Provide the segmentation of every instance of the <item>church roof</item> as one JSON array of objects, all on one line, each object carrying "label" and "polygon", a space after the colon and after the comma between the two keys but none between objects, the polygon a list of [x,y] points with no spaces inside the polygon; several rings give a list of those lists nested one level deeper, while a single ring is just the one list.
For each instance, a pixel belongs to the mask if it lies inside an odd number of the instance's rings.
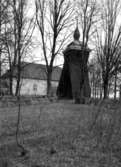
[{"label": "church roof", "polygon": [[[46,66],[42,64],[38,64],[32,63],[23,62],[22,65],[21,78],[28,79],[32,79],[43,80],[47,80],[46,70]],[[62,69],[59,67],[55,67],[53,68],[52,77],[52,81],[59,81]],[[10,73],[9,69],[2,77],[3,78],[8,78],[10,74]],[[17,75],[17,68],[15,68],[13,75],[13,77],[16,77]]]}]

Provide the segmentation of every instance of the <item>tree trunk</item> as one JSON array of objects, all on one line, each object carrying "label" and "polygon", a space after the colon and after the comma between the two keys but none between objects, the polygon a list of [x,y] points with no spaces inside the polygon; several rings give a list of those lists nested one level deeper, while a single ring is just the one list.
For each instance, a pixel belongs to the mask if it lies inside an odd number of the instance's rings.
[{"label": "tree trunk", "polygon": [[103,85],[104,93],[104,97],[102,98],[107,99],[108,97],[108,77],[106,77],[103,84],[105,85]]},{"label": "tree trunk", "polygon": [[102,99],[102,85],[100,80],[100,99]]},{"label": "tree trunk", "polygon": [[92,85],[93,89],[93,98],[95,98],[95,83],[94,72],[93,74],[93,87]]},{"label": "tree trunk", "polygon": [[109,99],[110,96],[111,84],[110,82],[108,85],[108,91],[107,96]]},{"label": "tree trunk", "polygon": [[94,97],[96,100],[96,82],[94,85]]},{"label": "tree trunk", "polygon": [[2,94],[2,85],[1,72],[1,64],[2,66],[1,59],[1,50],[0,53],[0,97]]},{"label": "tree trunk", "polygon": [[48,69],[47,78],[47,96],[50,96],[51,94],[50,95],[51,91],[51,83],[52,73],[52,69],[50,69],[52,68]]},{"label": "tree trunk", "polygon": [[15,96],[17,96],[20,88],[20,79],[18,77],[17,80],[16,89]]},{"label": "tree trunk", "polygon": [[13,67],[10,66],[10,70],[9,81],[9,94],[12,95],[13,95],[13,69],[14,71]]},{"label": "tree trunk", "polygon": [[17,78],[16,90],[15,95],[17,96],[20,90],[20,86],[21,74],[21,66],[20,68],[21,65],[19,63],[17,70],[18,70],[17,73],[18,71]]},{"label": "tree trunk", "polygon": [[[1,58],[2,50],[2,45],[0,43],[0,96],[2,94],[1,90],[2,92],[2,82],[1,75],[2,77],[1,70],[2,62]],[[0,37],[1,35],[1,26],[2,22],[1,17],[1,4],[0,7]],[[0,4],[1,2],[1,0],[0,0]]]},{"label": "tree trunk", "polygon": [[120,83],[119,90],[119,99],[121,102],[121,85]]},{"label": "tree trunk", "polygon": [[114,82],[114,100],[116,100],[116,95],[117,91],[116,93],[117,85],[117,72],[115,73]]},{"label": "tree trunk", "polygon": [[17,72],[17,80],[16,91],[15,95],[17,96],[19,94],[20,96],[20,88],[21,74],[21,55],[20,51],[21,51],[20,45],[21,33],[19,33],[19,37],[18,48],[18,59]]},{"label": "tree trunk", "polygon": [[100,99],[102,99],[102,87],[100,87]]},{"label": "tree trunk", "polygon": [[9,81],[9,87],[10,91],[9,89],[10,93],[9,91],[10,95],[13,95],[13,78],[14,77],[10,76]]}]

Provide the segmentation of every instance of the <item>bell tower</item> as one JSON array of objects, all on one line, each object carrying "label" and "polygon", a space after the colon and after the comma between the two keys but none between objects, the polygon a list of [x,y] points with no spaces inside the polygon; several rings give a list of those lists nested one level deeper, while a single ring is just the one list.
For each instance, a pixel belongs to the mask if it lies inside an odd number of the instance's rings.
[{"label": "bell tower", "polygon": [[[64,55],[64,64],[57,91],[57,96],[61,98],[70,98],[74,99],[75,103],[84,103],[85,99],[85,98],[89,98],[91,94],[91,89],[90,89],[88,73],[87,67],[87,63],[89,56],[90,50],[87,46],[82,52],[82,44],[80,40],[80,33],[78,27],[78,23],[77,25],[73,35],[74,40],[67,46],[63,53]],[[84,81],[82,84],[81,80],[82,82],[83,73],[82,68],[85,62],[86,62],[85,70],[84,75]],[[82,57],[83,55],[83,59]]]}]

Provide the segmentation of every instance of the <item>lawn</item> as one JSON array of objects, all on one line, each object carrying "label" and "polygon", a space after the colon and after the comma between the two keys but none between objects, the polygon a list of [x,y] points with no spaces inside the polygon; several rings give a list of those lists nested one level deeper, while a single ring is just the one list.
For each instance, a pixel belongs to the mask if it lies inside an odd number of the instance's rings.
[{"label": "lawn", "polygon": [[5,167],[1,166],[7,161],[8,163],[8,167],[15,167],[13,166],[22,167],[99,167],[112,166],[116,167],[121,166],[119,155],[120,151],[118,154],[114,154],[114,152],[110,151],[105,152],[97,146],[96,138],[95,134],[91,128],[92,122],[94,116],[97,111],[97,107],[93,105],[76,105],[71,102],[73,101],[60,101],[51,103],[49,102],[43,102],[38,105],[27,105],[21,106],[21,115],[20,124],[19,139],[20,143],[24,146],[27,151],[25,156],[20,156],[20,148],[17,147],[15,139],[15,134],[16,130],[18,109],[17,107],[5,108],[0,108],[0,150],[0,167]]}]

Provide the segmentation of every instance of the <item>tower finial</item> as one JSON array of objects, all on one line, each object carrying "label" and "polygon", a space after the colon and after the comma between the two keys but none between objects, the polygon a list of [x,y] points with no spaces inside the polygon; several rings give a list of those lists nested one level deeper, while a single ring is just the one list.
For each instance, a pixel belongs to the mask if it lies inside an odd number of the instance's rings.
[{"label": "tower finial", "polygon": [[78,16],[76,16],[76,27],[78,27]]},{"label": "tower finial", "polygon": [[80,33],[78,27],[78,17],[76,17],[76,29],[75,29],[73,37],[74,37],[74,40],[79,40],[80,36]]}]

